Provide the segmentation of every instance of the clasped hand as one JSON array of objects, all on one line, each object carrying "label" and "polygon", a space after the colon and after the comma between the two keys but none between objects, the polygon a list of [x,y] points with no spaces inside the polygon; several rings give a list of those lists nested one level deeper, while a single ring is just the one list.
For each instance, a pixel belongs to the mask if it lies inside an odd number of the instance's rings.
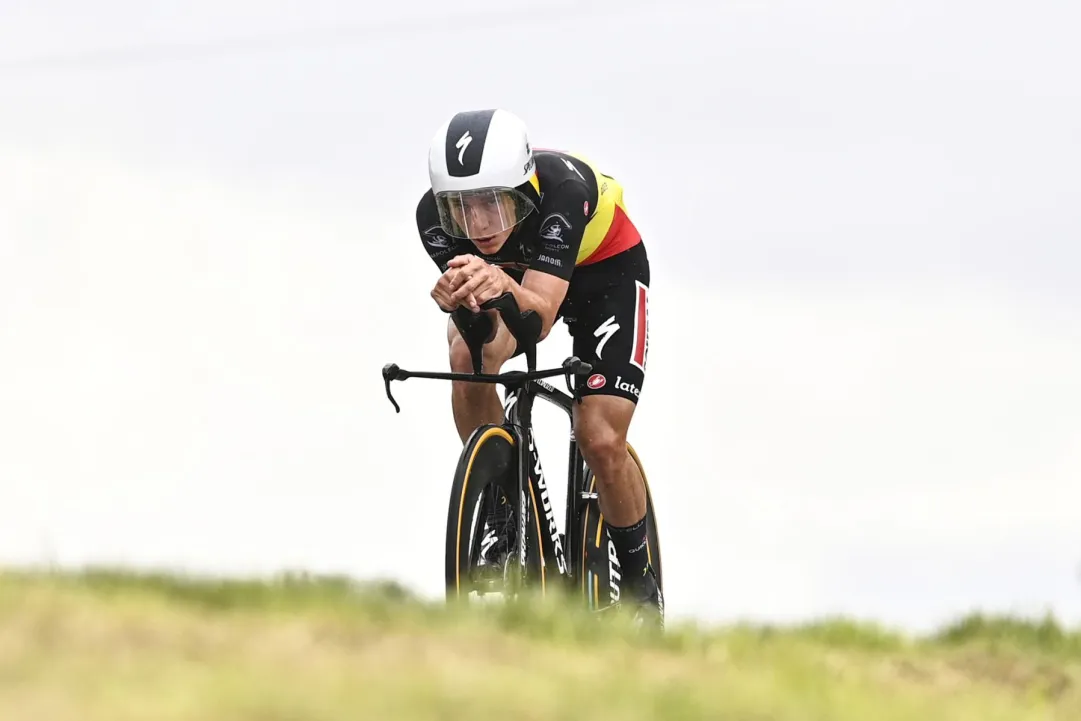
[{"label": "clasped hand", "polygon": [[431,292],[431,296],[444,311],[450,312],[461,305],[475,312],[480,312],[480,305],[504,293],[508,277],[503,270],[474,255],[467,254],[457,256],[448,262],[448,269],[439,279]]}]

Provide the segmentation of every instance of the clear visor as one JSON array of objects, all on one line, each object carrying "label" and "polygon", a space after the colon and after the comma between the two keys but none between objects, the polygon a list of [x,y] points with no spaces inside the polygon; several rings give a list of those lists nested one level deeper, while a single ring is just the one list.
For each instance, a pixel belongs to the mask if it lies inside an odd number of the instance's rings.
[{"label": "clear visor", "polygon": [[521,192],[512,188],[487,188],[475,190],[442,192],[436,195],[436,202],[442,228],[451,236],[473,240],[486,238],[511,229],[527,217],[535,208],[531,200]]}]

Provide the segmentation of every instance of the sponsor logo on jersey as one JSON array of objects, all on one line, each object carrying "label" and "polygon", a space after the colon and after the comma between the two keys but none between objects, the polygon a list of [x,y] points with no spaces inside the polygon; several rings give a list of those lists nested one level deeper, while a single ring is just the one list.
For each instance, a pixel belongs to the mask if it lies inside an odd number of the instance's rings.
[{"label": "sponsor logo on jersey", "polygon": [[430,246],[434,248],[446,248],[450,246],[451,242],[449,238],[445,235],[441,226],[435,225],[425,230],[423,234],[425,238],[425,242]]},{"label": "sponsor logo on jersey", "polygon": [[572,227],[568,219],[560,213],[552,213],[542,221],[540,229],[540,237],[545,240],[559,242],[563,241],[564,235]]},{"label": "sponsor logo on jersey", "polygon": [[519,251],[524,262],[529,263],[532,259],[536,249],[534,248],[532,243],[524,242],[524,241],[519,244]]}]

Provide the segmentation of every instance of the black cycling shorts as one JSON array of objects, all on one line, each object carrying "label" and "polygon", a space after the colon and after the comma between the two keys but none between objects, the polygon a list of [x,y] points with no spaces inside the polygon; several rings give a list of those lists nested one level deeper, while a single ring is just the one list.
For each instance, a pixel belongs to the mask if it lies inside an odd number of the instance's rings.
[{"label": "black cycling shorts", "polygon": [[[650,279],[649,263],[644,243],[639,241],[635,246],[594,264],[575,268],[567,295],[557,313],[557,319],[562,318],[573,340],[572,353],[592,366],[591,373],[576,380],[583,381],[582,395],[615,395],[637,403],[643,386],[648,347],[648,290]],[[510,358],[520,356],[523,351],[518,346]],[[477,330],[484,337],[489,331],[487,326],[483,331]]]},{"label": "black cycling shorts", "polygon": [[648,293],[650,274],[648,259],[644,243],[640,243],[609,258],[590,265],[575,268],[568,294],[560,308],[558,317],[562,317],[573,340],[573,354],[593,366],[582,389],[582,395],[616,395],[637,403],[643,385],[648,349]]}]

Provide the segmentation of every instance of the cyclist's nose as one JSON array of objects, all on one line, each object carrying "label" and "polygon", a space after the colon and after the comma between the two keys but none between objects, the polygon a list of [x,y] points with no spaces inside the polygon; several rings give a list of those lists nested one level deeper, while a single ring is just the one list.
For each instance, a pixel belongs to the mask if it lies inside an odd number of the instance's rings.
[{"label": "cyclist's nose", "polygon": [[489,227],[491,219],[490,214],[485,209],[475,206],[470,206],[470,212],[472,219],[472,225],[480,229],[485,229]]}]

